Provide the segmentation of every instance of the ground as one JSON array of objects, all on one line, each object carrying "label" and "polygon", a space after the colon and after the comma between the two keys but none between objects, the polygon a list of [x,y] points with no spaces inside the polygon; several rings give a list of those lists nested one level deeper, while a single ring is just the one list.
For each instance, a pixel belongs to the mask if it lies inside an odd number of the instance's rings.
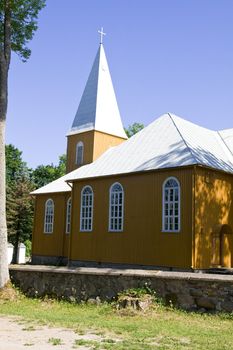
[{"label": "ground", "polygon": [[78,343],[85,343],[94,341],[99,342],[103,341],[105,339],[103,336],[88,332],[82,335],[76,333],[74,330],[62,328],[48,327],[31,323],[22,319],[23,318],[16,317],[0,316],[0,350],[26,350],[28,347],[34,350],[54,350],[56,347],[60,350],[67,350],[74,349],[85,350],[90,349],[90,346],[78,345]]},{"label": "ground", "polygon": [[70,303],[47,298],[36,298],[32,299],[16,293],[16,297],[11,300],[0,299],[0,350],[20,350],[29,348],[33,350],[48,350],[52,349],[65,350],[77,349],[82,350],[201,350],[205,349],[212,350],[233,350],[233,314],[224,314],[192,313],[179,310],[171,306],[167,307],[157,301],[146,311],[135,309],[118,309],[116,303]]}]

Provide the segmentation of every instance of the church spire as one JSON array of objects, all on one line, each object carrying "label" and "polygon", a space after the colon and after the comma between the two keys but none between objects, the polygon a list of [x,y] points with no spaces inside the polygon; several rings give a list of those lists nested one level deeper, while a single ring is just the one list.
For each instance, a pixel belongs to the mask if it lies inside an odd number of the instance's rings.
[{"label": "church spire", "polygon": [[95,130],[126,139],[127,137],[124,130],[113,86],[105,53],[103,45],[103,37],[105,34],[102,27],[99,32],[100,36],[100,44],[89,76],[74,120],[72,126],[70,133],[68,135],[79,133],[91,130]]}]

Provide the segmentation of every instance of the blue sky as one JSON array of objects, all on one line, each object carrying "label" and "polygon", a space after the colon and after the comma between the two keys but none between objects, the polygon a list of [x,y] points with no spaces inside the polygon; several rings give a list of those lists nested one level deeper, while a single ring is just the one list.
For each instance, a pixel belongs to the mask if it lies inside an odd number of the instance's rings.
[{"label": "blue sky", "polygon": [[7,143],[12,143],[23,152],[23,158],[31,168],[41,164],[58,163],[58,157],[66,151],[66,134],[70,128],[99,44],[98,30],[103,26],[107,34],[104,39],[104,45],[123,123],[126,127],[136,121],[146,125],[165,112],[171,112],[200,125],[216,130],[233,128],[233,0],[47,0],[47,6],[41,13],[39,19],[39,28],[29,46],[33,51],[28,63],[22,63],[16,55],[12,56],[9,81],[9,102],[7,122]]}]

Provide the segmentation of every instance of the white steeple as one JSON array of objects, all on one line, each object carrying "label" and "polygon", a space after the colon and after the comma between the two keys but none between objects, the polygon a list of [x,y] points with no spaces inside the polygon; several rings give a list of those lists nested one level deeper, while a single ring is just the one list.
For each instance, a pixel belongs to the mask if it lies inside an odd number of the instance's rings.
[{"label": "white steeple", "polygon": [[[79,133],[90,130],[96,130],[123,138],[127,138],[122,123],[111,78],[101,36],[101,42],[96,56],[89,76],[73,123],[69,135]],[[105,34],[102,29],[101,35]]]}]

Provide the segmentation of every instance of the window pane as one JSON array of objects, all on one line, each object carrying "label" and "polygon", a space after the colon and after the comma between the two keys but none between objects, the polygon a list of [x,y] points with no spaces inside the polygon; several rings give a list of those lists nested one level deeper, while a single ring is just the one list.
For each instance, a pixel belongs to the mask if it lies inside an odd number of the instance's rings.
[{"label": "window pane", "polygon": [[77,165],[82,165],[83,163],[83,149],[84,151],[83,143],[81,142],[77,144],[76,149],[76,161]]},{"label": "window pane", "polygon": [[54,204],[53,200],[50,199],[46,201],[45,206],[44,226],[44,232],[47,233],[51,233],[53,232],[53,228],[54,210]]},{"label": "window pane", "polygon": [[173,201],[173,190],[171,188],[170,192],[170,196],[169,200],[172,201]]},{"label": "window pane", "polygon": [[180,204],[179,203],[180,201],[179,184],[176,180],[176,179],[171,178],[166,181],[164,185],[163,192],[164,190],[163,199],[163,223],[164,227],[162,228],[166,231],[178,231],[179,229]]},{"label": "window pane", "polygon": [[120,184],[114,184],[110,189],[110,208],[109,215],[110,213],[109,224],[109,229],[112,230],[118,231],[122,230],[122,219],[121,221],[118,219],[122,218],[123,214],[123,190]]},{"label": "window pane", "polygon": [[70,228],[71,212],[71,198],[69,198],[67,202],[67,206],[66,219],[66,233],[70,233]]},{"label": "window pane", "polygon": [[81,209],[80,226],[80,230],[83,231],[91,231],[92,229],[92,222],[93,202],[93,193],[92,189],[88,186],[84,188],[83,189],[81,195]]}]

